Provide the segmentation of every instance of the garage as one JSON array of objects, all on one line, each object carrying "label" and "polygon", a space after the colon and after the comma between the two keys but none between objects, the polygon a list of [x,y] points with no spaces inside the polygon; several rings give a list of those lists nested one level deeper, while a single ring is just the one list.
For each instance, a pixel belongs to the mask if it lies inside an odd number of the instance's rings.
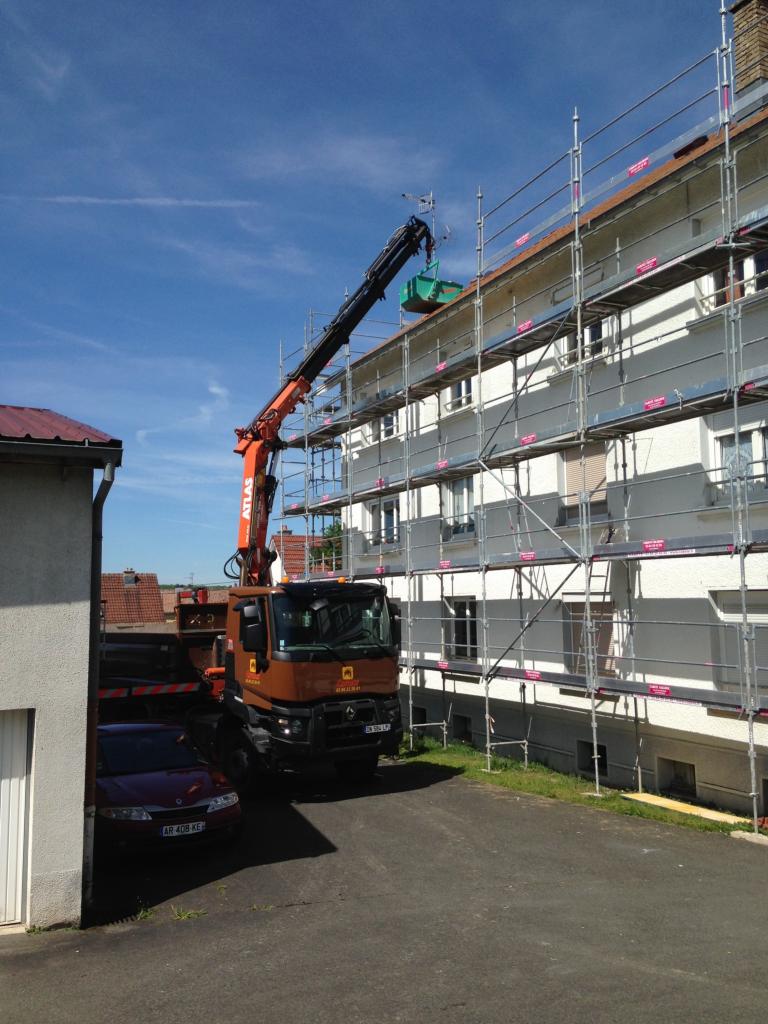
[{"label": "garage", "polygon": [[0,712],[0,925],[21,923],[26,881],[26,845],[28,794],[28,737],[30,717],[26,710]]}]

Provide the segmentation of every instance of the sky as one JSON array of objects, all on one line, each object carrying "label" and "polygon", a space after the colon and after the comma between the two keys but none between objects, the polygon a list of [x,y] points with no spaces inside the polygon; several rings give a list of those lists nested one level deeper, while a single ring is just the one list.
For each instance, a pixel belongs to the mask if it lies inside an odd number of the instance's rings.
[{"label": "sky", "polygon": [[[235,546],[242,460],[232,453],[235,427],[248,423],[279,386],[279,343],[293,351],[302,344],[309,309],[334,312],[396,227],[415,211],[401,193],[435,192],[438,227],[450,225],[450,237],[440,250],[441,276],[466,282],[475,270],[475,194],[479,186],[491,205],[570,145],[575,105],[586,135],[719,44],[718,0],[570,0],[445,2],[423,8],[403,0],[284,0],[279,4],[256,0],[0,0],[0,210],[4,273],[0,305],[0,403],[50,408],[123,439],[124,461],[105,507],[104,570],[157,572],[162,583],[217,581]],[[376,318],[396,321],[397,303],[390,298]]]}]

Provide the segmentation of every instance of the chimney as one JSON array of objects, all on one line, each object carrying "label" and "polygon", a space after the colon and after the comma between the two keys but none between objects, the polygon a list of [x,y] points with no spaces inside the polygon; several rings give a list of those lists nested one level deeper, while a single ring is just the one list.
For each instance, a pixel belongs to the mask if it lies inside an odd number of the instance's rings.
[{"label": "chimney", "polygon": [[123,580],[124,586],[136,586],[139,581],[139,577],[133,568],[126,568],[123,572]]},{"label": "chimney", "polygon": [[284,525],[281,528],[280,533],[283,535],[292,535],[292,531],[288,526]]},{"label": "chimney", "polygon": [[735,65],[736,93],[740,97],[755,90],[768,81],[768,0],[737,0],[730,8],[734,22]]}]

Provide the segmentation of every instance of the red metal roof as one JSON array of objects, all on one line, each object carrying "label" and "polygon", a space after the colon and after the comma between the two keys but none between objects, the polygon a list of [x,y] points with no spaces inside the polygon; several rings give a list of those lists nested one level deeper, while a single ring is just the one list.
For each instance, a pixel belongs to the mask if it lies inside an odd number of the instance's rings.
[{"label": "red metal roof", "polygon": [[48,409],[0,405],[0,439],[26,440],[33,441],[89,444],[120,447],[122,442],[95,428]]},{"label": "red metal roof", "polygon": [[137,573],[137,583],[125,585],[123,573],[102,574],[101,583],[101,599],[104,604],[105,620],[107,624],[121,624],[160,623],[165,621],[161,596],[157,575],[152,573]]}]

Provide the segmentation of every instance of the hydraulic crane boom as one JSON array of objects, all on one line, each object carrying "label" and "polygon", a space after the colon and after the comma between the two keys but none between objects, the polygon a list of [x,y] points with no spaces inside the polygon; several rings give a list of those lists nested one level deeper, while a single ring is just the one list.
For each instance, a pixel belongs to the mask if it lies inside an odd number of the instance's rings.
[{"label": "hydraulic crane boom", "polygon": [[379,299],[384,299],[384,291],[411,257],[425,244],[428,263],[435,243],[428,226],[416,217],[412,217],[393,234],[382,251],[365,273],[363,283],[343,304],[314,347],[280,390],[246,428],[236,428],[238,441],[235,451],[243,456],[243,478],[237,550],[233,558],[239,569],[237,574],[229,573],[230,577],[239,579],[241,585],[270,585],[271,556],[267,546],[268,523],[277,482],[274,472],[277,455],[282,445],[278,435],[284,421],[305,398],[321,371],[347,341],[353,331]]}]

